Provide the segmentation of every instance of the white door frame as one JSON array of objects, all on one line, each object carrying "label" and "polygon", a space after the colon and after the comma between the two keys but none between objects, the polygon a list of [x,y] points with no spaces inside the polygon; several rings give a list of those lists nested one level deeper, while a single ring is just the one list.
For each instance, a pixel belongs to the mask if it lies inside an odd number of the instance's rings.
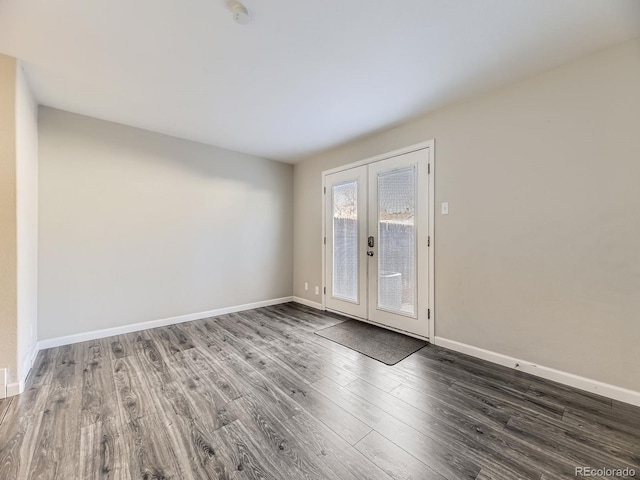
[{"label": "white door frame", "polygon": [[[428,234],[430,241],[428,251],[429,265],[428,269],[429,287],[427,307],[430,313],[428,317],[429,329],[429,334],[426,338],[433,342],[435,335],[435,208],[435,139],[427,141],[368,158],[339,167],[322,171],[322,235],[320,241],[322,252],[322,309],[326,311],[326,200],[326,176],[330,174],[343,171],[419,150],[427,149],[428,153],[428,177],[429,191]],[[425,338],[407,331],[400,330],[365,319],[357,317],[361,321],[372,323],[391,330],[396,330],[408,335],[420,338]]]}]

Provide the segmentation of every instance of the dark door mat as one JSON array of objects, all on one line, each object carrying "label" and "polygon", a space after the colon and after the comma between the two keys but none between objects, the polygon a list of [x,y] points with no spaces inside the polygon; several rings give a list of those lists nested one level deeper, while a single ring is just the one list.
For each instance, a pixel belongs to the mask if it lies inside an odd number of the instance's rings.
[{"label": "dark door mat", "polygon": [[421,340],[363,322],[355,320],[349,320],[317,331],[314,333],[388,365],[393,365],[397,363],[428,344],[428,342]]}]

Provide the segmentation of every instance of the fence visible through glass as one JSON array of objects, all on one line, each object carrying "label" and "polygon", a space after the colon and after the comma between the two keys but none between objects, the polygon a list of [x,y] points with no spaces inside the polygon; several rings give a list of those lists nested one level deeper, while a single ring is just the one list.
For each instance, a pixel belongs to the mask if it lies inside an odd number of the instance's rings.
[{"label": "fence visible through glass", "polygon": [[333,267],[332,290],[331,295],[336,298],[358,303],[358,268],[359,264],[358,253],[358,221],[357,210],[358,184],[356,180],[332,186],[333,215]]},{"label": "fence visible through glass", "polygon": [[410,167],[378,173],[378,290],[378,308],[397,313],[415,315],[416,279],[416,232],[415,223],[416,201],[416,168]]}]

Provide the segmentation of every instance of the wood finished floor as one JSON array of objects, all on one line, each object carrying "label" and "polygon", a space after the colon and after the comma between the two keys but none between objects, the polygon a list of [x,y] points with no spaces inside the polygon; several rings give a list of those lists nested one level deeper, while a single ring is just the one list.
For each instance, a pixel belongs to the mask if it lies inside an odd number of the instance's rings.
[{"label": "wood finished floor", "polygon": [[313,334],[315,330],[340,322],[341,318],[291,303],[46,350],[39,353],[24,394],[0,401],[0,479],[17,479],[275,479],[383,480],[398,479],[546,479],[573,478],[576,466],[621,468],[632,467],[640,473],[640,409],[585,393],[430,345],[392,367],[388,366]]}]

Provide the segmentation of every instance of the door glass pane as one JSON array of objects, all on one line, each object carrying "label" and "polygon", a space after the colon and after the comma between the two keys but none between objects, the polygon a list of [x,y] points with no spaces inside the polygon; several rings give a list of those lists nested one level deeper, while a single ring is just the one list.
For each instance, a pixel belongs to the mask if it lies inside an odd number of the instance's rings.
[{"label": "door glass pane", "polygon": [[338,298],[358,303],[358,231],[357,204],[358,184],[356,180],[336,185],[332,187],[333,209],[333,267],[332,296]]},{"label": "door glass pane", "polygon": [[377,302],[378,308],[394,312],[415,315],[416,277],[416,238],[415,221],[416,199],[416,171],[414,166],[385,172],[378,173],[378,297]]}]

